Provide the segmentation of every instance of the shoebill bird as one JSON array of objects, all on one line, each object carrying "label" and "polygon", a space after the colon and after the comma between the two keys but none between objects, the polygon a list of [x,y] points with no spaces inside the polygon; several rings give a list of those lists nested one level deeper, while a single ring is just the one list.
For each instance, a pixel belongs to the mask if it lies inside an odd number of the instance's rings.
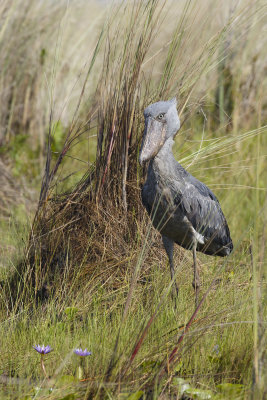
[{"label": "shoebill bird", "polygon": [[[175,243],[193,252],[193,263],[194,273],[193,286],[195,290],[196,304],[197,306],[200,283],[197,262],[196,251],[215,256],[227,256],[231,253],[233,246],[228,225],[217,198],[209,188],[190,174],[176,161],[172,152],[172,147],[174,143],[174,137],[180,128],[180,122],[176,107],[176,98],[169,101],[161,101],[150,105],[144,110],[145,126],[139,160],[141,165],[149,162],[146,181],[142,189],[142,201],[152,220],[153,225],[161,233],[164,246],[168,256],[170,266],[171,278],[174,278],[173,248]],[[178,287],[175,281],[176,294],[178,295]]]}]

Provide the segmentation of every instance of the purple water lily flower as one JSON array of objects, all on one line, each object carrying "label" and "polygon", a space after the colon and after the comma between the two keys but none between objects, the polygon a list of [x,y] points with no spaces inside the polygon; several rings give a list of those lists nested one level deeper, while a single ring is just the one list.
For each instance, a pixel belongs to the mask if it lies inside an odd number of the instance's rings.
[{"label": "purple water lily flower", "polygon": [[49,345],[47,346],[41,345],[43,346],[37,345],[32,347],[39,353],[43,355],[46,354],[50,353],[52,350],[52,349]]},{"label": "purple water lily flower", "polygon": [[92,354],[92,353],[87,350],[87,348],[84,350],[80,349],[82,348],[78,348],[73,350],[76,355],[84,357],[84,356],[88,356]]}]

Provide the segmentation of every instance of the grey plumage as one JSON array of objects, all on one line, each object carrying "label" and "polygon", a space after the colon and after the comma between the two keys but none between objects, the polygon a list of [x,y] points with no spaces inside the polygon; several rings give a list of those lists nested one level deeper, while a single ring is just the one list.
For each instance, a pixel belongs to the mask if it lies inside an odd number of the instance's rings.
[{"label": "grey plumage", "polygon": [[165,102],[161,101],[147,107],[144,112],[145,122],[145,130],[140,155],[140,163],[149,162],[147,178],[142,190],[142,201],[152,219],[154,227],[159,230],[163,238],[163,243],[169,257],[172,277],[173,275],[173,242],[187,249],[192,249],[194,254],[195,279],[194,286],[199,287],[197,269],[195,262],[195,250],[211,255],[225,256],[231,253],[233,246],[226,220],[216,197],[209,188],[186,171],[175,159],[172,152],[173,138],[181,126],[176,108],[176,99]]}]

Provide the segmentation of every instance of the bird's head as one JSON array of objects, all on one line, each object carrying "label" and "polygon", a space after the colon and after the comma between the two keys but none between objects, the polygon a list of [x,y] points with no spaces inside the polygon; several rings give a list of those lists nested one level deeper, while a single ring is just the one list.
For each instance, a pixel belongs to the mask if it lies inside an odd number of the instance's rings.
[{"label": "bird's head", "polygon": [[171,99],[173,100],[167,101],[161,101],[150,105],[145,109],[144,113],[145,123],[145,127],[142,144],[140,150],[139,161],[141,165],[155,157],[167,139],[175,136],[180,127],[180,122],[177,111],[176,104],[177,106],[176,98]]}]

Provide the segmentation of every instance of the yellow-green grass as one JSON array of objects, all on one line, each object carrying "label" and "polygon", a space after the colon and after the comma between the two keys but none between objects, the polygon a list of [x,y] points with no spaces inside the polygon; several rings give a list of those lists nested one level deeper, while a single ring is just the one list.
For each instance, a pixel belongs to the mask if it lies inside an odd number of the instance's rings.
[{"label": "yellow-green grass", "polygon": [[[120,328],[119,354],[120,360],[116,370],[123,374],[137,338],[156,308],[170,281],[169,272],[164,251],[158,245],[158,235],[154,232],[147,245],[152,258],[148,274],[145,258],[143,261],[126,320],[122,323],[122,316],[132,276],[132,265],[125,269],[125,277],[116,290],[112,290],[102,278],[92,277],[90,282],[80,281],[80,292],[77,297],[66,291],[64,277],[59,277],[55,296],[44,305],[29,304],[17,314],[13,314],[2,308],[1,315],[1,372],[10,379],[3,395],[11,398],[10,390],[26,395],[36,386],[46,388],[37,395],[45,398],[47,387],[54,387],[48,398],[59,398],[67,393],[75,393],[82,397],[90,387],[96,393],[96,388],[105,381],[104,375],[111,359],[117,334]],[[215,283],[180,347],[180,356],[175,365],[171,365],[164,381],[167,386],[164,391],[178,396],[179,390],[175,377],[181,377],[187,380],[193,388],[210,389],[214,396],[219,390],[217,385],[223,383],[244,384],[244,391],[233,398],[248,398],[251,391],[253,358],[253,254],[258,272],[264,250],[262,223],[258,224],[258,232],[255,233],[256,214],[255,191],[260,191],[260,206],[264,203],[265,192],[264,179],[266,160],[261,163],[266,139],[262,132],[256,132],[239,144],[239,150],[233,154],[226,154],[220,159],[213,149],[214,157],[209,156],[206,161],[199,153],[199,167],[196,159],[188,169],[210,185],[214,182],[214,191],[219,198],[229,223],[235,248],[233,254],[226,259],[198,255],[201,271],[202,295],[216,277]],[[176,254],[177,280],[180,287],[179,300],[176,310],[170,294],[164,301],[150,328],[138,354],[127,373],[127,379],[116,379],[113,387],[111,379],[105,390],[117,398],[117,391],[131,393],[145,387],[146,381],[155,375],[160,362],[166,361],[194,310],[194,295],[192,287],[192,254],[188,251],[181,251],[177,245]],[[75,390],[70,379],[76,376],[77,360],[71,350],[80,346],[92,350],[92,356],[88,357],[85,367],[86,385],[76,382]],[[176,157],[183,153],[184,163],[190,164],[199,143],[183,144],[183,131],[176,140]],[[50,344],[55,350],[46,356],[45,365],[50,378],[44,381],[39,363],[39,356],[31,347],[38,343]],[[257,135],[260,135],[261,148],[257,162],[253,162],[257,146]],[[254,189],[256,177],[252,170],[258,165],[259,170],[258,189]],[[266,210],[259,209],[260,222],[266,220]],[[201,134],[196,127],[193,140],[201,140]],[[232,183],[237,175],[238,182],[229,188],[227,184],[231,178]],[[220,144],[220,151],[224,148],[231,134]],[[215,134],[206,133],[205,138],[214,140]],[[261,281],[262,291],[267,283]],[[78,277],[80,268],[77,264],[76,269]],[[218,181],[223,187],[215,187]],[[64,382],[62,375],[68,375]]]},{"label": "yellow-green grass", "polygon": [[[75,356],[71,354],[73,348],[86,347],[92,351],[85,372],[88,384],[93,387],[105,381],[104,375],[112,354],[115,341],[121,322],[123,309],[129,287],[128,282],[130,278],[126,271],[124,284],[115,292],[107,293],[104,286],[99,282],[91,289],[91,295],[83,301],[64,295],[64,281],[62,285],[62,295],[50,300],[46,306],[23,310],[17,315],[9,315],[8,319],[1,324],[1,370],[5,375],[18,378],[8,383],[15,391],[24,390],[27,394],[33,386],[39,386],[43,379],[42,372],[39,365],[39,356],[31,347],[38,343],[52,346],[55,350],[46,357],[46,368],[51,380],[45,381],[44,386],[51,386],[64,375],[75,376]],[[253,313],[251,268],[249,257],[245,252],[242,257],[231,257],[222,273],[218,274],[219,261],[215,260],[201,260],[202,294],[214,278],[218,275],[218,281],[212,290],[191,328],[181,347],[180,358],[173,369],[171,365],[168,378],[175,376],[183,377],[194,387],[210,388],[215,394],[217,383],[243,383],[247,391],[250,391],[252,372],[253,344]],[[178,280],[180,287],[178,306],[175,310],[172,299],[168,296],[151,327],[140,351],[129,371],[127,379],[121,381],[119,391],[130,391],[140,389],[148,377],[155,372],[155,367],[159,362],[166,361],[185,325],[194,310],[194,298],[192,286],[192,273],[191,258],[186,253],[184,262],[178,263]],[[169,272],[162,253],[159,262],[153,265],[154,270],[149,279],[140,279],[137,285],[127,319],[122,327],[120,335],[120,367],[124,366],[129,358],[135,342],[144,324],[152,314],[163,292],[169,284]],[[75,307],[73,317],[68,316],[68,307]],[[172,378],[167,386],[172,387]],[[174,384],[173,390],[177,393],[177,389]]]},{"label": "yellow-green grass", "polygon": [[[137,391],[143,391],[144,398],[181,398],[180,378],[185,379],[193,389],[203,389],[202,395],[220,399],[252,397],[257,400],[264,396],[264,389],[257,393],[261,385],[265,328],[266,324],[266,254],[265,250],[266,232],[266,107],[263,88],[266,83],[262,53],[265,38],[261,35],[261,19],[264,9],[261,0],[245,11],[250,2],[243,1],[237,15],[230,6],[228,19],[216,20],[223,11],[218,3],[207,1],[199,11],[195,5],[187,15],[182,8],[173,13],[170,3],[156,19],[156,33],[143,63],[137,94],[145,103],[178,94],[181,118],[184,123],[176,139],[175,157],[193,174],[211,188],[219,199],[229,224],[235,251],[226,259],[198,255],[202,281],[201,295],[209,292],[183,339],[179,339],[194,310],[194,295],[192,287],[192,254],[177,247],[175,259],[180,291],[176,309],[171,296],[169,270],[159,236],[150,225],[146,226],[148,219],[139,222],[136,233],[128,242],[129,254],[109,260],[102,271],[97,264],[90,277],[86,273],[86,256],[83,263],[74,264],[71,253],[64,260],[62,271],[57,271],[50,283],[49,299],[38,305],[34,289],[26,303],[17,302],[24,287],[28,285],[27,274],[20,277],[17,294],[7,285],[1,293],[0,312],[0,398],[48,398],[52,399],[91,398],[129,398],[130,393],[136,393],[131,399],[141,398]],[[18,85],[23,113],[15,113],[15,103],[20,97],[12,91],[11,100],[6,103],[8,125],[3,153],[8,153],[17,176],[38,192],[45,159],[42,149],[49,126],[49,111],[53,111],[50,123],[52,134],[52,162],[56,161],[69,129],[81,90],[82,78],[75,87],[73,77],[87,72],[79,62],[88,42],[93,50],[99,30],[98,26],[91,41],[86,40],[93,30],[86,31],[80,39],[84,46],[74,46],[72,40],[63,40],[64,46],[51,34],[57,44],[54,57],[50,51],[46,67],[57,70],[59,80],[53,70],[48,78],[49,96],[54,96],[55,104],[46,102],[43,67],[31,70],[37,76],[32,97],[26,96],[27,88]],[[133,38],[127,36],[133,23],[131,10],[137,12],[130,2],[120,9],[109,28],[104,33],[106,49],[96,52],[95,66],[75,122],[78,126],[87,127],[89,114],[106,108],[108,116],[113,115],[113,92],[124,106],[121,84],[127,82],[134,58],[139,35],[148,20],[145,13],[153,5],[151,0],[138,18]],[[29,212],[15,207],[10,221],[1,222],[1,245],[9,249],[1,259],[1,286],[5,283],[24,257],[30,231],[30,222],[37,206],[35,202]],[[78,144],[70,148],[55,176],[59,192],[70,189],[90,167],[95,158],[97,129],[91,125],[78,139]],[[52,11],[50,21],[59,21],[69,29],[62,30],[68,39],[74,31],[76,40],[84,29],[88,8],[71,11],[63,1]],[[84,364],[84,382],[77,378],[79,360],[72,352],[75,347],[89,348],[92,352]],[[45,378],[40,365],[40,357],[31,346],[44,343],[53,347],[53,352],[44,357],[49,378]],[[222,95],[226,87],[224,71],[230,67],[233,107],[227,108]],[[110,83],[102,85],[97,80],[104,53],[109,69],[101,75]],[[38,129],[25,131],[22,116],[41,122]],[[37,253],[35,260],[26,266],[38,273],[42,264]],[[83,9],[83,24],[69,25],[67,20],[73,14],[74,22]],[[33,116],[27,113],[30,98],[40,111]],[[135,133],[142,129],[142,117],[139,110],[135,122]],[[130,356],[143,333],[144,339],[134,358]],[[9,86],[9,80],[2,72],[0,90]],[[213,57],[212,48],[222,47],[222,55]],[[101,243],[97,243],[105,258],[106,236]],[[33,3],[29,2],[33,21],[38,21]],[[14,67],[14,50],[10,49],[8,63]],[[36,35],[24,42],[29,52]],[[179,340],[176,358],[168,361]],[[15,120],[20,122],[18,131],[10,128]],[[38,56],[47,56],[38,42]],[[107,40],[119,31],[124,33],[115,40]],[[89,233],[84,248],[95,240]],[[49,37],[52,25],[48,24],[44,31]],[[233,53],[223,49],[228,40]],[[8,42],[4,39],[1,46],[8,52]],[[187,21],[176,29],[174,21],[183,21]],[[124,59],[128,63],[124,74],[122,66]],[[19,13],[19,1],[12,4]],[[64,49],[62,58],[57,54],[60,48]],[[36,94],[42,101],[35,104]],[[95,93],[96,82],[101,90]],[[30,139],[20,140],[27,133]],[[121,228],[118,222],[116,237]],[[48,39],[45,49],[52,44]],[[217,386],[230,383],[235,386]],[[203,48],[207,51],[199,57]]]}]

